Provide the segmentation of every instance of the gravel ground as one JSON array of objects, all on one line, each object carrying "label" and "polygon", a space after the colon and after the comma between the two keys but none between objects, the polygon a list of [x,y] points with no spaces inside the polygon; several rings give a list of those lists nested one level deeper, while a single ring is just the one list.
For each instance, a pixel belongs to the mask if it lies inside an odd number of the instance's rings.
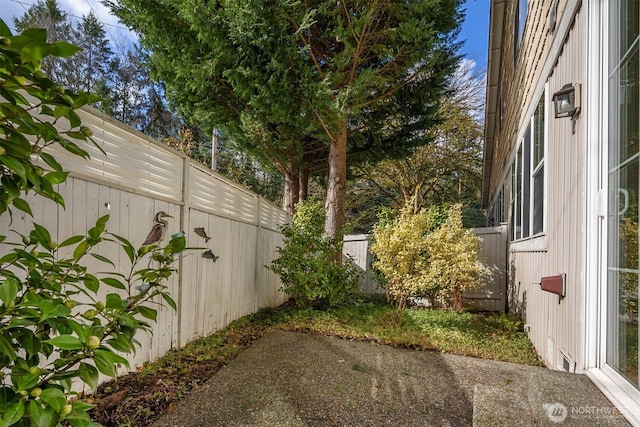
[{"label": "gravel ground", "polygon": [[[541,368],[431,352],[398,349],[380,345],[309,334],[274,331],[268,333],[221,370],[217,375],[158,420],[153,426],[381,426],[437,426],[550,425],[573,426],[596,425],[628,425],[618,413],[580,414],[573,408],[613,408],[610,403],[584,375],[560,373]],[[561,423],[552,422],[549,413],[562,417],[562,411],[558,412],[558,403],[567,408],[566,417]]]}]

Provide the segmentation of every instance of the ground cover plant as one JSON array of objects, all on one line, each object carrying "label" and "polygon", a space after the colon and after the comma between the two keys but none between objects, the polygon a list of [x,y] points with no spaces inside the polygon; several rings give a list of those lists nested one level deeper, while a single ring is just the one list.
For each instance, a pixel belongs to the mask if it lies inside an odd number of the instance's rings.
[{"label": "ground cover plant", "polygon": [[496,313],[475,313],[436,309],[412,308],[407,309],[400,326],[394,325],[395,308],[387,303],[383,295],[359,295],[346,304],[330,307],[301,308],[292,303],[271,309],[265,309],[236,321],[223,330],[190,343],[182,349],[172,351],[156,361],[142,367],[136,372],[101,386],[93,401],[97,406],[92,415],[95,420],[107,426],[145,426],[176,404],[190,391],[196,389],[266,332],[273,329],[320,334],[354,340],[369,341],[391,346],[464,355],[531,365],[542,365],[522,327],[521,321],[513,316]]}]

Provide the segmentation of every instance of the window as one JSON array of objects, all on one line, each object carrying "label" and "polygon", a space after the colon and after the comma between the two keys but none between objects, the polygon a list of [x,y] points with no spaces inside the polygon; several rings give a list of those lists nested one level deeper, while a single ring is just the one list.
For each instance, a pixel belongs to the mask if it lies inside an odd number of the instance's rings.
[{"label": "window", "polygon": [[533,171],[532,175],[533,183],[533,192],[532,231],[533,235],[543,232],[544,226],[544,171],[545,149],[545,100],[544,93],[539,102],[533,117],[533,160],[532,165]]},{"label": "window", "polygon": [[640,363],[638,357],[640,339],[639,328],[640,318],[638,312],[640,273],[638,235],[640,216],[639,202],[640,196],[640,146],[638,138],[640,131],[640,27],[640,3],[636,0],[622,0],[608,3],[610,16],[609,53],[607,75],[609,81],[608,130],[608,177],[608,207],[607,258],[606,363],[634,388],[640,389]]},{"label": "window", "polygon": [[518,240],[537,235],[544,231],[544,170],[545,148],[545,97],[544,92],[541,98],[522,138],[512,169],[512,240]]}]

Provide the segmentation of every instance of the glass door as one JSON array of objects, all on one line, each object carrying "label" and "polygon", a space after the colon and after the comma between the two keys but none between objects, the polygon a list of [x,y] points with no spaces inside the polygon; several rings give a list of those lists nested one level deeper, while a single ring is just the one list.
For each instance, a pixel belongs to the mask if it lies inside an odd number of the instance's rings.
[{"label": "glass door", "polygon": [[609,45],[608,78],[609,91],[608,186],[609,201],[608,206],[606,349],[606,364],[636,389],[640,389],[639,380],[640,364],[638,358],[639,332],[638,327],[639,271],[638,256],[639,252],[638,239],[640,172],[639,166],[640,114],[640,67],[639,54],[640,2],[636,0],[609,1]]}]

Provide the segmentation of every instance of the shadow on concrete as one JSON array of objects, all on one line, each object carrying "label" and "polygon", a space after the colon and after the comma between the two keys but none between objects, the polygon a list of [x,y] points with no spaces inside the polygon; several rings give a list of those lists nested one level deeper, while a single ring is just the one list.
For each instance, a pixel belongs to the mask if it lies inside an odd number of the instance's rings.
[{"label": "shadow on concrete", "polygon": [[[579,406],[611,405],[585,376],[553,372],[547,369],[452,355],[429,351],[415,351],[310,334],[273,331],[268,333],[235,359],[202,387],[158,420],[155,426],[453,426],[515,425],[522,426],[556,425],[546,414],[550,404],[562,403],[570,409]],[[568,417],[566,425],[628,425],[619,415],[603,423],[582,419],[573,421]]]}]

